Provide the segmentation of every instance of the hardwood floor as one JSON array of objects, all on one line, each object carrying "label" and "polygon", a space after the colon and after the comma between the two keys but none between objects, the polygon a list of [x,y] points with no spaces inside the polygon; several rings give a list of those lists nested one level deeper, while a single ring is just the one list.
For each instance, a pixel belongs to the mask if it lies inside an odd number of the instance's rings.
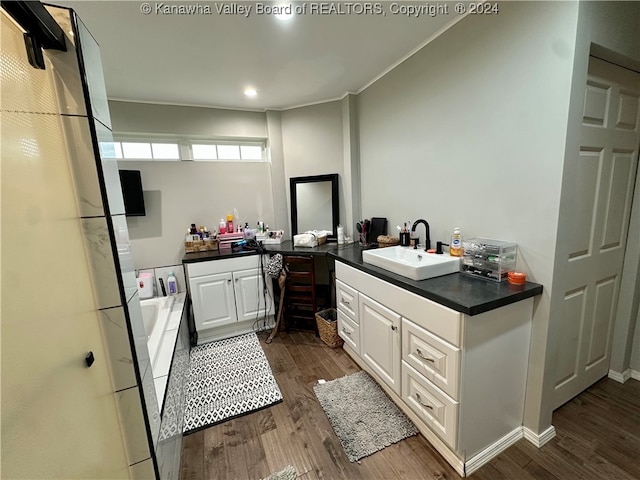
[{"label": "hardwood floor", "polygon": [[[265,334],[258,335],[284,398],[281,404],[184,436],[180,479],[185,480],[213,479],[258,480],[291,464],[295,467],[301,480],[339,479],[359,480],[380,479],[460,479],[458,475],[421,435],[406,439],[355,463],[349,462],[313,392],[313,385],[320,379],[329,380],[353,373],[360,369],[342,349],[330,349],[311,333],[299,332],[280,332],[271,345],[264,345]],[[603,379],[555,412],[553,420],[558,435],[540,450],[525,440],[521,440],[469,477],[474,480],[565,479],[631,480],[640,478],[640,383],[631,379],[623,385],[608,379]]]}]

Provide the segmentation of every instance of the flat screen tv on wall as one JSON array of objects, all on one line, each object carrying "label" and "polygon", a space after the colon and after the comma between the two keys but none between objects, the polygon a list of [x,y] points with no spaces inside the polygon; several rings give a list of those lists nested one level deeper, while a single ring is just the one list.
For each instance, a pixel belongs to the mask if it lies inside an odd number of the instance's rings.
[{"label": "flat screen tv on wall", "polygon": [[140,171],[132,170],[119,170],[121,184],[126,216],[144,216],[146,215],[142,184]]}]

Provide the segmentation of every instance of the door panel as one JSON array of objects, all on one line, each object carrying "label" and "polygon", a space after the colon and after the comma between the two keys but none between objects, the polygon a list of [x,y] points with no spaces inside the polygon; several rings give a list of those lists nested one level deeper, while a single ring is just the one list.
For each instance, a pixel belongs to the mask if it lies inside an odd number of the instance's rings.
[{"label": "door panel", "polygon": [[569,254],[569,258],[574,258],[590,254],[592,246],[591,243],[591,233],[595,216],[594,211],[598,190],[602,152],[601,150],[598,151],[581,151],[577,171],[576,183],[583,187],[576,192],[575,202],[583,207],[578,210],[572,218],[572,230],[575,234],[575,240],[572,244],[573,248]]},{"label": "door panel", "polygon": [[190,284],[193,300],[194,318],[197,331],[236,322],[237,318],[236,313],[232,281],[232,275],[230,272],[219,274],[209,275],[198,277],[191,279]]},{"label": "door panel", "polygon": [[[264,282],[260,274],[260,270],[256,268],[242,271],[234,272],[233,275],[235,286],[235,292],[237,308],[238,321],[253,320],[255,321],[263,318],[265,314],[265,296],[263,290]],[[272,297],[268,294],[267,300]]]},{"label": "door panel", "polygon": [[638,158],[640,111],[640,75],[591,57],[585,95],[580,151],[572,172],[574,193],[573,198],[563,198],[562,211],[566,211],[558,229],[567,228],[561,236],[572,240],[557,284],[564,292],[564,305],[557,320],[559,337],[556,367],[555,406],[561,405],[607,374],[609,367],[613,325],[616,313]]},{"label": "door panel", "polygon": [[603,232],[603,241],[602,250],[606,249],[619,247],[624,243],[623,236],[626,232],[626,224],[628,224],[628,215],[626,202],[630,202],[631,196],[619,194],[622,192],[631,192],[633,187],[631,174],[633,169],[632,152],[622,152],[614,150],[612,153],[610,180]]},{"label": "door panel", "polygon": [[597,362],[604,360],[606,356],[609,340],[610,330],[609,326],[612,325],[612,318],[615,293],[616,293],[616,282],[617,276],[600,281],[596,286],[594,316],[591,332],[589,336],[590,340],[589,354],[587,358],[587,368],[591,368]]},{"label": "door panel", "polygon": [[400,396],[400,316],[387,308],[364,295],[359,294],[359,306],[361,319],[362,343],[362,355],[366,363]]}]

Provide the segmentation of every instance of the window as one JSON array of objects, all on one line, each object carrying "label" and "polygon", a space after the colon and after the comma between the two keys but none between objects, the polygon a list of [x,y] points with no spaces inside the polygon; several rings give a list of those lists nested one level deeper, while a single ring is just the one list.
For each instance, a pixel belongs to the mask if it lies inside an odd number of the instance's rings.
[{"label": "window", "polygon": [[121,147],[122,145],[123,158],[130,159],[152,159],[151,146],[149,143],[127,142],[122,142]]},{"label": "window", "polygon": [[262,146],[246,145],[241,145],[240,148],[241,158],[244,160],[263,160],[263,150]]},{"label": "window", "polygon": [[192,152],[194,160],[213,160],[217,159],[217,150],[215,145],[197,144],[192,144]]},{"label": "window", "polygon": [[196,161],[253,162],[267,162],[265,151],[265,141],[261,139],[238,142],[223,140],[203,140],[191,138],[174,138],[142,139],[123,136],[112,142],[101,142],[100,149],[103,157],[127,160]]},{"label": "window", "polygon": [[153,158],[155,159],[180,160],[180,156],[179,151],[178,144],[174,143],[151,143]]},{"label": "window", "polygon": [[198,161],[239,161],[258,162],[267,161],[264,152],[264,143],[246,142],[236,144],[228,143],[212,143],[208,144],[191,142],[192,159]]}]

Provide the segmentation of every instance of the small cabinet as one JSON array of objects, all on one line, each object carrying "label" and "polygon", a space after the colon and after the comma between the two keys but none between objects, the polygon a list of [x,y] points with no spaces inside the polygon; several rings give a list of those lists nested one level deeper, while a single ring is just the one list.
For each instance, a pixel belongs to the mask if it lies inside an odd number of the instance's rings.
[{"label": "small cabinet", "polygon": [[187,265],[188,281],[193,307],[194,324],[198,333],[198,344],[210,341],[253,331],[260,327],[270,329],[273,325],[273,301],[271,282],[263,280],[260,260],[266,263],[267,259],[254,255],[246,257],[222,259],[190,264]]},{"label": "small cabinet", "polygon": [[362,337],[361,354],[364,360],[396,394],[401,395],[400,386],[400,331],[401,317],[397,314],[375,301],[360,293],[359,301],[361,337]]},{"label": "small cabinet", "polygon": [[201,276],[190,279],[190,284],[196,328],[199,331],[231,323],[236,322],[236,312],[234,292],[231,272]]}]

